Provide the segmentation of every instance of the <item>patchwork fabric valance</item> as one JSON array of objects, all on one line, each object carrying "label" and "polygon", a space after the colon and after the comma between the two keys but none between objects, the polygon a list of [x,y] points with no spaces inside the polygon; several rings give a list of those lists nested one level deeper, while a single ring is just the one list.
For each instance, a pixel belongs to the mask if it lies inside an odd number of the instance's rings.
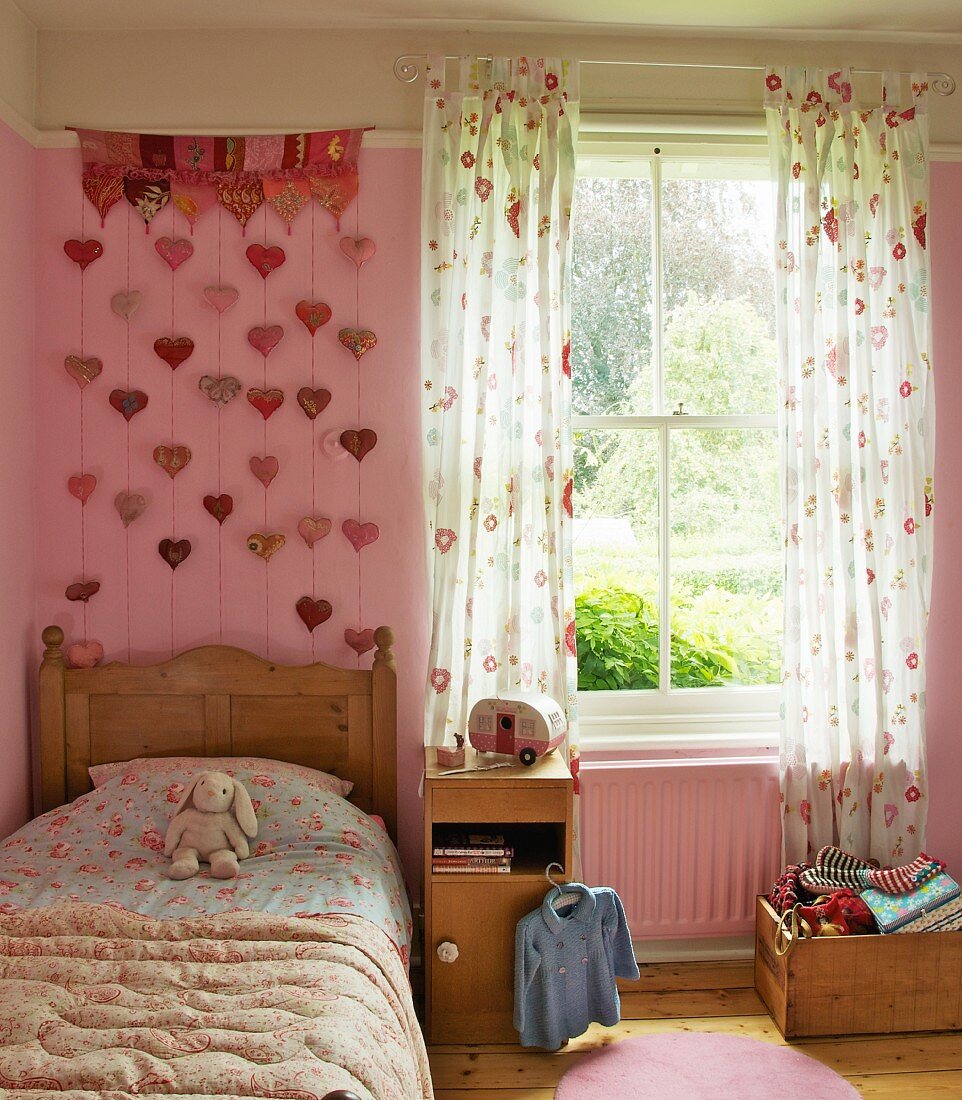
[{"label": "patchwork fabric valance", "polygon": [[217,202],[234,215],[243,229],[256,209],[266,200],[290,228],[298,212],[312,197],[338,220],[357,195],[358,185],[357,160],[365,130],[361,128],[280,135],[194,137],[129,133],[72,128],[79,137],[83,159],[83,188],[103,220],[114,204],[124,198],[139,211],[146,225],[172,200],[191,225]]}]

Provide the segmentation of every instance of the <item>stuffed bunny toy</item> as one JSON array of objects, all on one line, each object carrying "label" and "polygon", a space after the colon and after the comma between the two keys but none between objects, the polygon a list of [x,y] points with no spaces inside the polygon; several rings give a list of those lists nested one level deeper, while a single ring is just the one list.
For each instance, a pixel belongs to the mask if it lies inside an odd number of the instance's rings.
[{"label": "stuffed bunny toy", "polygon": [[198,873],[200,860],[209,862],[212,876],[219,879],[228,879],[238,876],[238,860],[246,859],[250,855],[248,840],[257,834],[257,822],[251,798],[242,783],[221,772],[205,771],[195,776],[183,794],[167,831],[164,852],[173,858],[167,877],[177,880],[187,879]]}]

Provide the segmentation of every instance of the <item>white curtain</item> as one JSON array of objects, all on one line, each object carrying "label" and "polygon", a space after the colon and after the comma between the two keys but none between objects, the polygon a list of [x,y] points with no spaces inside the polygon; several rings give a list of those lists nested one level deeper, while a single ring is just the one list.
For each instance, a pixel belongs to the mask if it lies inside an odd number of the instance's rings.
[{"label": "white curtain", "polygon": [[923,847],[928,795],[924,738],[926,631],[931,585],[934,415],[930,349],[927,232],[929,168],[925,78],[884,74],[880,106],[857,107],[848,70],[771,69],[765,75],[772,169],[777,184],[776,253],[782,431],[786,464],[784,503],[786,528],[784,714],[781,753],[785,859],[797,863],[828,842],[889,865],[912,859]]},{"label": "white curtain", "polygon": [[540,690],[566,707],[570,729],[569,758],[576,775],[576,658],[571,559],[572,475],[569,308],[570,222],[578,112],[577,66],[563,60],[524,58],[461,61],[458,81],[446,84],[444,59],[430,58],[426,77],[422,174],[421,352],[423,375],[422,443],[428,537],[431,640],[425,723],[426,744],[453,743],[454,733],[464,733],[470,704],[501,691]]}]

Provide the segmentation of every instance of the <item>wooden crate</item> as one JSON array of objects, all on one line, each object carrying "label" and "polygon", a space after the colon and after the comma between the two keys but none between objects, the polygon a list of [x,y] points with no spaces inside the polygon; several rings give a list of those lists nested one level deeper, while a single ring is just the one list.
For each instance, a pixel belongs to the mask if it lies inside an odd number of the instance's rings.
[{"label": "wooden crate", "polygon": [[774,947],[778,915],[761,895],[756,903],[755,987],[782,1035],[787,1039],[803,1037],[898,1032],[962,1030],[962,932],[925,933],[830,937],[798,940],[785,956],[777,956]]}]

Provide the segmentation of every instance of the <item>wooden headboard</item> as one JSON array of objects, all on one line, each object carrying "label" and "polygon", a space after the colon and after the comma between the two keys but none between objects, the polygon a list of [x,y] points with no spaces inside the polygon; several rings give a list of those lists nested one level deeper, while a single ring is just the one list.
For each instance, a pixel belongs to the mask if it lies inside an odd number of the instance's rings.
[{"label": "wooden headboard", "polygon": [[372,670],[341,669],[322,664],[286,666],[228,646],[205,646],[184,652],[162,664],[139,666],[117,662],[89,669],[67,668],[63,652],[64,631],[50,625],[41,633],[45,648],[39,676],[41,791],[43,812],[63,804],[92,789],[87,769],[92,764],[155,756],[258,756],[309,766],[354,781],[351,801],[364,811],[381,815],[396,842],[396,670],[392,649],[394,633],[385,626],[374,631],[376,647]]}]

